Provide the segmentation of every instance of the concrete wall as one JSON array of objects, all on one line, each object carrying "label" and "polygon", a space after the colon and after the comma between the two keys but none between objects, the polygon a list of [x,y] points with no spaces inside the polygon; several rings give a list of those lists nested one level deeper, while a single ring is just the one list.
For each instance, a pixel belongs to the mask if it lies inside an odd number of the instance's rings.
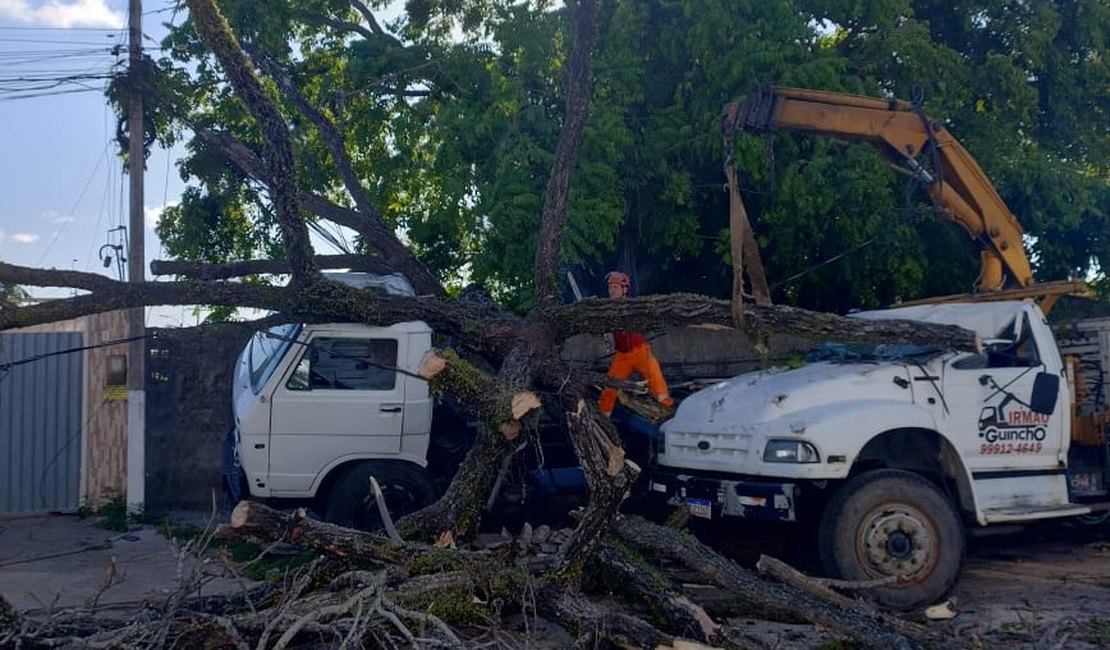
[{"label": "concrete wall", "polygon": [[[245,329],[200,333],[191,329],[151,330],[148,359],[146,455],[146,487],[147,511],[158,512],[181,508],[209,509],[213,489],[219,499],[222,440],[233,424],[230,399],[233,365],[250,333]],[[736,332],[687,329],[652,338],[652,345],[671,384],[701,378],[723,378],[761,366],[764,361],[745,338]],[[563,354],[575,366],[605,371],[611,357],[601,336],[580,336],[568,341]],[[781,362],[797,350],[810,347],[799,339],[775,336],[771,341],[768,363]]]},{"label": "concrete wall", "polygon": [[[699,328],[685,328],[658,335],[648,335],[654,354],[658,359],[669,384],[708,378],[725,378],[766,366],[781,365],[792,356],[808,350],[813,344],[797,337],[775,335],[771,337],[764,357],[745,336],[735,330],[715,330]],[[577,367],[605,371],[610,363],[611,353],[602,335],[582,335],[568,340],[564,348],[564,358]]]},{"label": "concrete wall", "polygon": [[230,399],[233,365],[250,332],[245,328],[231,331],[200,333],[194,329],[152,330],[148,342],[146,406],[146,509],[150,512],[160,512],[177,508],[206,510],[210,507],[213,489],[220,499],[221,443],[233,424]]}]

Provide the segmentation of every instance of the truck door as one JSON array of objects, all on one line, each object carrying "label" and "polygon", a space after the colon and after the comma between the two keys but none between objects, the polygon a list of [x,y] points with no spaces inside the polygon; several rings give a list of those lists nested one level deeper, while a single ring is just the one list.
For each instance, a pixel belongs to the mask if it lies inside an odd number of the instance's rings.
[{"label": "truck door", "polygon": [[310,336],[272,395],[269,474],[273,493],[307,493],[319,474],[335,460],[346,457],[388,457],[400,451],[404,409],[404,382],[395,369],[407,340],[402,336],[324,331]]},{"label": "truck door", "polygon": [[[1021,313],[997,342],[989,343],[986,353],[961,358],[946,367],[944,381],[945,412],[941,417],[952,441],[956,443],[976,482],[1043,474],[1062,474],[1060,458],[1065,450],[1063,435],[1069,411],[1064,399],[1057,400],[1055,411],[1050,414],[1037,413],[1030,406],[1034,383],[1038,375],[1045,372],[1060,373],[1058,355],[1043,351],[1045,345],[1039,345],[1027,313]],[[1023,495],[1013,494],[1015,500]]]}]

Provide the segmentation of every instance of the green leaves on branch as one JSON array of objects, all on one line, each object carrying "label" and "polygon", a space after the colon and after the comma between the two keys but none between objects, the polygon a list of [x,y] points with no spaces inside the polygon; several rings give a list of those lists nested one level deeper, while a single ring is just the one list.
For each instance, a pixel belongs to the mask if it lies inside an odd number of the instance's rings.
[{"label": "green leaves on branch", "polygon": [[[632,272],[640,292],[690,291],[727,296],[731,279],[724,239],[729,220],[716,115],[726,101],[742,97],[755,82],[764,82],[910,99],[920,87],[926,112],[941,120],[980,162],[1027,231],[1039,280],[1052,280],[1110,266],[1106,115],[1108,79],[1104,53],[1109,11],[1099,0],[1031,1],[978,0],[953,6],[940,0],[808,0],[804,2],[613,0],[601,4],[590,114],[574,174],[562,255],[589,293],[599,293],[603,272],[616,266]],[[249,0],[224,0],[219,4],[238,34],[284,68],[310,102],[331,118],[343,134],[357,174],[374,205],[429,267],[451,285],[479,281],[509,305],[527,306],[544,189],[563,119],[565,67],[573,36],[573,3],[433,0],[410,0],[387,34],[382,2],[367,3],[377,18],[371,23],[356,4],[335,0],[283,0],[268,3],[265,13]],[[730,147],[776,301],[832,311],[966,290],[975,280],[978,258],[963,230],[934,216],[927,198],[862,145],[780,134],[764,137],[738,135]],[[275,243],[267,194],[218,154],[194,140],[181,170],[203,188],[187,195],[160,232],[174,256],[214,260],[267,252]],[[167,56],[155,65],[164,108],[156,108],[149,132],[168,140],[193,123],[225,131],[251,147],[260,144],[254,125],[225,85],[187,23],[170,33]],[[286,102],[300,173],[311,191],[345,205],[351,203],[318,132]]]}]

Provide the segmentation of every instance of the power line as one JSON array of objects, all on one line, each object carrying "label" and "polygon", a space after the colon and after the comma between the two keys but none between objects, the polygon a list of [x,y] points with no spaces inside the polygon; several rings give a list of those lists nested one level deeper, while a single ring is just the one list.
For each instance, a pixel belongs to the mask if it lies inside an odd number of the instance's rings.
[{"label": "power line", "polygon": [[[68,214],[63,216],[73,216],[96,175],[99,170],[104,158],[104,152],[98,157],[96,164],[79,195]],[[42,254],[36,266],[42,266],[44,260],[60,236],[71,222],[67,221],[59,228]],[[106,143],[104,151],[106,151],[111,143]]]},{"label": "power line", "polygon": [[103,88],[87,87],[81,87],[77,88],[36,91],[29,91],[13,94],[6,96],[0,96],[0,101],[9,101],[47,97],[88,92],[102,92]]},{"label": "power line", "polygon": [[145,334],[141,336],[118,339],[100,343],[72,348],[36,355],[15,361],[0,364],[0,371],[7,372],[12,368],[40,361],[53,357],[123,344],[147,338],[149,334]]},{"label": "power line", "polygon": [[14,26],[0,26],[0,31],[63,31],[67,32],[74,31],[88,31],[117,32],[121,30],[118,27],[106,28],[80,27],[52,27],[38,26],[34,27]]}]

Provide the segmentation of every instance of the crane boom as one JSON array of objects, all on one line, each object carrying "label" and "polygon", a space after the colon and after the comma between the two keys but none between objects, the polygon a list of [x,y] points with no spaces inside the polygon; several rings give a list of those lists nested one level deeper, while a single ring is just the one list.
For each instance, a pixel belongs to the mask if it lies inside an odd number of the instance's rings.
[{"label": "crane boom", "polygon": [[[1033,284],[1031,265],[1023,245],[1023,229],[974,158],[943,126],[920,112],[909,102],[814,90],[761,85],[755,88],[743,102],[726,104],[723,116],[730,127],[755,132],[778,130],[825,135],[863,141],[875,146],[888,161],[921,181],[943,217],[961,225],[980,248],[982,270],[976,285],[976,292],[998,292],[1008,284],[1026,288]],[[922,154],[937,156],[931,172],[918,160]]]}]

